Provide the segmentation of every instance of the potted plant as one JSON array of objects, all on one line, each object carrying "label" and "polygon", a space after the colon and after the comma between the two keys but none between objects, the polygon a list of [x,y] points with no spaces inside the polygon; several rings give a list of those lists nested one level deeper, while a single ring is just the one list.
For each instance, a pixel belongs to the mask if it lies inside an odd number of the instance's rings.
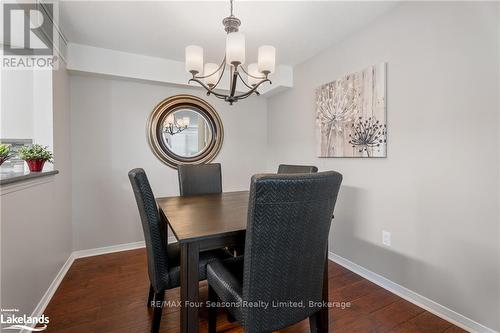
[{"label": "potted plant", "polygon": [[10,147],[10,145],[0,143],[0,165],[1,165],[7,160],[11,158],[14,154],[11,150]]},{"label": "potted plant", "polygon": [[47,162],[52,163],[53,155],[48,149],[48,146],[44,146],[37,144],[26,146],[21,147],[18,151],[18,155],[20,159],[25,160],[28,165],[30,172],[41,172],[46,161]]}]

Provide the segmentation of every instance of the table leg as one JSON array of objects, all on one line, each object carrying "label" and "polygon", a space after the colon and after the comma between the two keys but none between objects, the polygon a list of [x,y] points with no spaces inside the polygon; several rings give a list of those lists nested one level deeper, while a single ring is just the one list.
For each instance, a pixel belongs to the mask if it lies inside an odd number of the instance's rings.
[{"label": "table leg", "polygon": [[[329,327],[328,307],[323,307],[319,314],[318,332],[323,333],[328,333]],[[329,297],[328,293],[329,289],[328,280],[328,255],[326,255],[325,260],[324,270],[323,285],[323,290],[322,295],[324,303],[329,301]]]},{"label": "table leg", "polygon": [[195,243],[186,243],[181,245],[181,267],[180,276],[181,300],[182,304],[181,313],[181,333],[198,333],[198,309],[196,305],[199,299],[199,287],[198,283],[199,269],[199,246]]}]

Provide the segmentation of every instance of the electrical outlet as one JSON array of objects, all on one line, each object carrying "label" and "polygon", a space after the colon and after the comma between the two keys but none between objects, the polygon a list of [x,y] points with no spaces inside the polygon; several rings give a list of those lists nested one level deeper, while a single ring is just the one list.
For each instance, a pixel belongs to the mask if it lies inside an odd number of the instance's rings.
[{"label": "electrical outlet", "polygon": [[382,231],[382,243],[387,246],[391,246],[391,233],[387,231]]}]

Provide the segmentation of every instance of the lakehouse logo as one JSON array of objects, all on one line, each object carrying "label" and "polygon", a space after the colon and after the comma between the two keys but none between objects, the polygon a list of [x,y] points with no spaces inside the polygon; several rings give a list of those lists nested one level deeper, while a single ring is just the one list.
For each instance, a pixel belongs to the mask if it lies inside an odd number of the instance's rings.
[{"label": "lakehouse logo", "polygon": [[0,311],[0,324],[1,330],[15,330],[19,331],[22,330],[34,332],[37,332],[46,330],[49,323],[49,317],[43,315],[34,317],[25,315],[18,315],[20,309],[3,309],[3,307]]}]

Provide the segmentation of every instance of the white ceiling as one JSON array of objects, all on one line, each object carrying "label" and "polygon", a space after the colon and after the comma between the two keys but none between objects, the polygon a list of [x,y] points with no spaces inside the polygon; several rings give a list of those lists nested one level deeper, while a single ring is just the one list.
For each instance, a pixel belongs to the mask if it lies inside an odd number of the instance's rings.
[{"label": "white ceiling", "polygon": [[[63,31],[70,42],[183,61],[185,45],[194,44],[202,46],[205,51],[205,62],[219,62],[223,56],[225,40],[225,33],[221,22],[223,18],[229,15],[229,1],[125,1],[67,1],[60,4],[60,20]],[[240,31],[246,34],[247,63],[256,59],[257,47],[264,44],[274,45],[277,50],[277,63],[295,65],[302,62],[369,23],[381,14],[395,6],[396,2],[374,2],[294,1],[236,1],[234,14],[243,21]]]}]

